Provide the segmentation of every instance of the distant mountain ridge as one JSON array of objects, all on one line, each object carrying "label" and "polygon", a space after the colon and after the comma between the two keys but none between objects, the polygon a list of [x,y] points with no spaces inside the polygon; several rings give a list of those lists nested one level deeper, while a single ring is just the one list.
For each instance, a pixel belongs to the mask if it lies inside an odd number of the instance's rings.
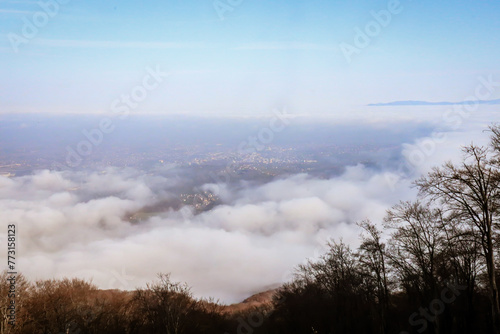
[{"label": "distant mountain ridge", "polygon": [[257,293],[247,298],[242,302],[229,305],[223,307],[223,313],[227,313],[232,314],[239,312],[243,312],[257,307],[270,306],[272,305],[273,296],[277,293],[277,288]]},{"label": "distant mountain ridge", "polygon": [[500,99],[494,99],[490,100],[478,100],[474,101],[472,100],[468,100],[457,102],[450,102],[446,101],[440,102],[418,101],[411,100],[403,101],[396,101],[384,103],[376,103],[366,105],[368,106],[444,106],[453,105],[474,104],[478,104],[495,105],[500,104]]}]

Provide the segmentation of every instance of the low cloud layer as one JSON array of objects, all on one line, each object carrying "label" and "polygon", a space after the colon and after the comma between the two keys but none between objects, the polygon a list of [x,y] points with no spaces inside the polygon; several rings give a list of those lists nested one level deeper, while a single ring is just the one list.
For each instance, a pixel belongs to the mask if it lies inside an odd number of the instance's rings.
[{"label": "low cloud layer", "polygon": [[[325,240],[330,237],[341,238],[355,245],[358,232],[355,222],[368,218],[377,220],[383,216],[388,206],[405,196],[407,185],[401,183],[396,190],[389,188],[385,174],[376,174],[361,166],[349,167],[342,176],[330,179],[320,179],[301,174],[281,179],[262,185],[248,185],[230,188],[226,185],[205,185],[206,190],[218,187],[223,203],[211,210],[197,215],[186,207],[180,211],[170,210],[137,223],[130,223],[126,217],[146,206],[175,196],[168,190],[181,180],[177,178],[145,175],[138,171],[110,169],[100,173],[85,174],[81,173],[40,171],[30,176],[11,178],[0,177],[0,220],[7,223],[16,223],[18,227],[18,269],[32,279],[69,276],[91,278],[102,288],[132,289],[154,279],[156,272],[171,272],[174,279],[187,282],[198,296],[213,296],[227,302],[237,301],[253,293],[280,283],[288,278],[291,269],[305,259],[322,254]],[[2,230],[2,240],[7,236]]]},{"label": "low cloud layer", "polygon": [[[102,288],[133,289],[153,280],[157,272],[171,272],[174,280],[188,282],[196,296],[213,296],[227,303],[240,301],[249,295],[277,285],[287,280],[293,267],[308,258],[320,255],[328,238],[342,239],[353,246],[357,245],[359,230],[354,223],[368,218],[376,222],[382,219],[387,209],[399,201],[414,198],[416,190],[410,187],[412,179],[448,159],[457,159],[460,155],[459,147],[473,141],[478,144],[487,144],[488,134],[483,132],[497,111],[491,111],[472,115],[456,127],[446,124],[433,135],[404,145],[402,155],[406,160],[399,170],[375,171],[360,165],[348,167],[342,175],[327,179],[301,174],[280,178],[266,184],[240,183],[203,185],[200,189],[217,191],[223,203],[210,210],[197,215],[187,207],[180,209],[167,209],[132,224],[128,217],[148,206],[178,200],[175,189],[181,184],[190,184],[181,173],[147,173],[138,170],[109,168],[103,172],[92,173],[75,171],[58,172],[45,170],[26,176],[10,178],[0,176],[0,221],[6,224],[17,223],[18,252],[16,256],[18,270],[32,279],[75,277],[91,279]],[[0,234],[3,245],[7,237],[5,228]],[[6,254],[2,251],[0,259],[6,263]]]}]

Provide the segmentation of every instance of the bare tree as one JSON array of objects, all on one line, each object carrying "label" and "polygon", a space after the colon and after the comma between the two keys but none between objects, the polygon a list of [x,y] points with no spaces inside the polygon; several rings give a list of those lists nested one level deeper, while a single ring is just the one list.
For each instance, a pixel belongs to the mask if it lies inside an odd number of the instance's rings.
[{"label": "bare tree", "polygon": [[30,287],[28,300],[25,307],[27,314],[23,332],[36,333],[66,333],[74,331],[88,330],[83,325],[87,324],[94,319],[95,306],[89,298],[97,291],[97,287],[89,282],[78,279],[64,279],[60,280],[41,280],[36,282]]},{"label": "bare tree", "polygon": [[446,219],[444,230],[446,240],[445,255],[446,261],[441,275],[447,277],[461,286],[465,286],[465,297],[458,303],[462,303],[462,308],[457,308],[457,313],[453,316],[466,328],[466,332],[473,332],[476,328],[475,321],[476,315],[474,303],[474,297],[477,285],[477,279],[479,274],[484,272],[484,257],[481,256],[481,252],[480,238],[477,231],[468,219],[464,219],[452,213]]},{"label": "bare tree", "polygon": [[[398,275],[408,295],[416,297],[420,304],[426,304],[435,298],[439,298],[439,289],[442,280],[438,274],[439,268],[442,264],[445,246],[443,228],[443,219],[442,212],[438,209],[430,207],[429,203],[414,202],[403,202],[390,209],[385,219],[387,227],[395,229],[389,242],[390,246],[389,255],[391,264]],[[434,332],[439,333],[439,317],[436,316],[434,322]]]},{"label": "bare tree", "polygon": [[367,233],[361,235],[361,244],[359,248],[359,258],[362,266],[369,276],[374,278],[376,290],[376,294],[381,320],[381,333],[385,333],[387,330],[387,316],[389,305],[389,293],[388,280],[386,266],[386,245],[381,240],[382,233],[370,220],[365,220],[358,224]]},{"label": "bare tree", "polygon": [[474,228],[479,240],[486,263],[492,311],[492,321],[496,333],[500,333],[500,311],[498,290],[496,280],[495,252],[494,243],[497,222],[499,217],[500,177],[498,166],[494,165],[491,156],[492,151],[487,148],[471,145],[463,149],[465,155],[460,165],[455,165],[450,162],[446,163],[440,168],[435,168],[426,176],[421,178],[415,182],[421,195],[429,196],[433,200],[438,200],[445,211],[450,212],[464,220],[468,220]]},{"label": "bare tree", "polygon": [[498,155],[500,152],[500,125],[493,125],[489,127],[489,129],[492,133],[491,140],[491,146],[496,154]]},{"label": "bare tree", "polygon": [[308,265],[299,267],[300,271],[307,275],[312,276],[314,281],[324,290],[334,295],[339,293],[344,294],[352,293],[358,290],[362,287],[359,274],[357,258],[355,254],[348,245],[341,241],[337,242],[332,240],[328,243],[329,251],[321,257],[320,261],[309,261]]},{"label": "bare tree", "polygon": [[[22,274],[20,274],[13,276],[4,271],[0,275],[0,314],[1,318],[0,329],[0,334],[14,333],[16,328],[18,329],[22,327],[25,320],[24,313],[24,306],[26,302],[26,295],[29,288],[29,283]],[[15,308],[15,327],[10,324],[12,318],[11,315],[11,308]],[[11,281],[13,284],[13,290],[11,290]],[[11,304],[11,300],[15,302],[15,305]],[[14,276],[14,280],[10,279]]]},{"label": "bare tree", "polygon": [[178,334],[183,333],[190,322],[189,317],[190,313],[196,307],[196,303],[192,298],[189,288],[184,284],[172,282],[169,274],[158,274],[159,281],[152,284],[148,284],[146,289],[140,289],[136,291],[133,301],[144,316],[143,322],[145,326],[149,326],[154,333]]}]

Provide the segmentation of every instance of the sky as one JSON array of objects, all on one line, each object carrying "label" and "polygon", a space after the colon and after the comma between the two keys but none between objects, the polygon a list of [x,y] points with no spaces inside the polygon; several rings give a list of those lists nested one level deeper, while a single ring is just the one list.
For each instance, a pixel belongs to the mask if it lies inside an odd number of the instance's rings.
[{"label": "sky", "polygon": [[217,115],[254,115],[266,113],[275,105],[285,105],[301,114],[340,114],[369,104],[406,100],[441,101],[462,101],[477,86],[477,76],[499,75],[497,58],[500,48],[498,36],[500,7],[499,1],[395,1],[269,0],[265,1],[225,0],[182,1],[178,0],[147,1],[45,0],[4,0],[0,5],[0,113],[104,113],[112,111],[113,102],[142,85],[150,70],[168,73],[133,109],[138,113]]},{"label": "sky", "polygon": [[[142,171],[110,167],[102,173],[73,170],[62,172],[45,170],[11,178],[0,176],[0,222],[20,222],[20,266],[30,279],[76,276],[92,279],[102,288],[133,289],[150,281],[159,270],[172,272],[173,279],[189,283],[197,296],[212,296],[231,303],[287,280],[294,266],[323,252],[326,238],[342,238],[354,247],[359,232],[354,222],[369,218],[380,223],[389,206],[416,195],[410,181],[448,159],[460,159],[460,145],[488,143],[487,127],[498,118],[497,105],[489,103],[456,104],[452,102],[500,99],[499,1],[452,1],[218,0],[189,1],[67,0],[0,0],[0,120],[39,113],[46,123],[53,119],[45,114],[105,114],[126,110],[138,116],[144,114],[212,116],[271,115],[276,106],[294,115],[337,116],[347,126],[353,118],[377,127],[377,123],[397,127],[409,120],[416,128],[423,121],[433,124],[433,134],[402,144],[401,156],[412,166],[411,178],[390,170],[371,170],[361,165],[348,166],[343,174],[322,179],[303,174],[286,176],[265,184],[236,188],[228,184],[218,184],[224,204],[197,216],[192,212],[165,212],[136,227],[123,220],[124,215],[164,196],[173,196],[169,187],[183,180],[166,172],[151,176]],[[74,145],[85,138],[81,131],[74,131],[78,138],[63,145]],[[8,143],[16,138],[0,132],[0,142]],[[433,106],[424,108],[421,102],[410,104],[404,101],[426,101]],[[27,134],[25,141],[37,139]],[[7,237],[3,228],[0,239]],[[20,130],[28,125],[22,120]]]}]

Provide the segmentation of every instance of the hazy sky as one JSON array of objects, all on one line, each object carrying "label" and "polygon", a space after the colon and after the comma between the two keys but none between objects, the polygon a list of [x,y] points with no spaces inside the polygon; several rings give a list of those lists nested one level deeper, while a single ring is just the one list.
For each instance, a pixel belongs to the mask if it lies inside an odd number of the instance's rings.
[{"label": "hazy sky", "polygon": [[271,0],[263,1],[235,0],[205,1],[155,0],[144,1],[43,0],[45,12],[37,1],[8,1],[0,1],[0,112],[108,112],[115,99],[131,92],[148,74],[146,67],[170,73],[134,110],[140,112],[207,114],[244,114],[267,113],[276,104],[286,105],[300,113],[338,113],[370,103],[404,100],[451,101],[464,99],[477,86],[477,75],[498,75],[500,2],[496,1],[398,1]]}]

